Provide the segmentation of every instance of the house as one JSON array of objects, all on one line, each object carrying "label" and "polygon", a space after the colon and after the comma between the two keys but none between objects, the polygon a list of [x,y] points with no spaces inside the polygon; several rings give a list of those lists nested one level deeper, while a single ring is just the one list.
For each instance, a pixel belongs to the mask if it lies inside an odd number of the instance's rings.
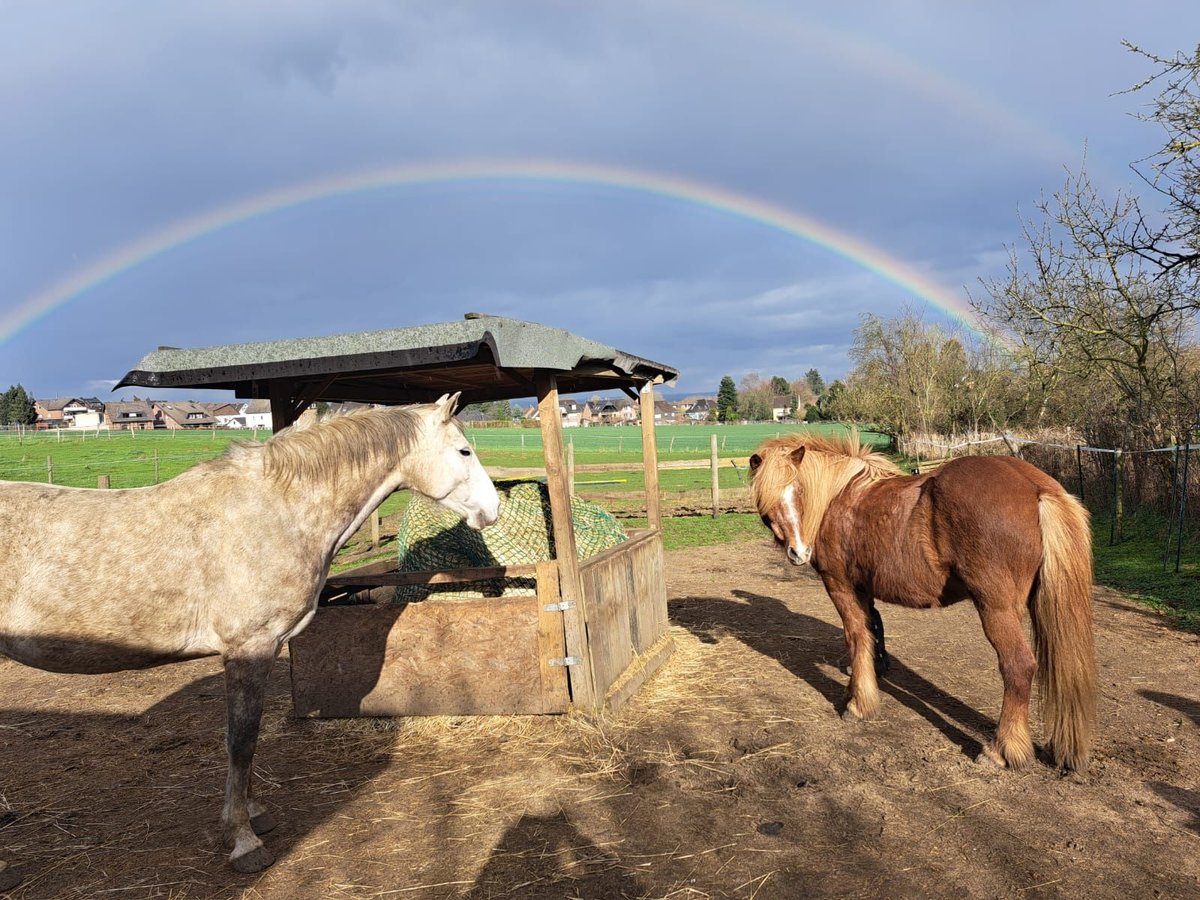
[{"label": "house", "polygon": [[572,398],[562,398],[560,401],[560,410],[562,417],[562,427],[580,427],[583,410],[583,405]]},{"label": "house", "polygon": [[196,404],[207,411],[210,416],[214,419],[216,427],[240,427],[234,422],[241,416],[241,404],[234,402],[206,402]]},{"label": "house", "polygon": [[[559,407],[562,420],[562,427],[580,427],[591,424],[595,419],[595,414],[589,403],[580,403],[572,398],[561,398]],[[523,418],[528,421],[539,421],[538,407],[535,405],[528,408],[524,413]]]},{"label": "house", "polygon": [[171,430],[188,430],[200,428],[210,428],[216,425],[217,421],[204,405],[190,401],[172,401],[170,402],[157,402],[153,405],[153,409],[161,426]]},{"label": "house", "polygon": [[104,406],[97,398],[55,398],[44,400],[35,400],[34,404],[37,415],[37,428],[98,428],[103,418]]},{"label": "house", "polygon": [[259,399],[248,402],[243,408],[242,415],[245,420],[245,428],[263,428],[267,430],[272,430],[272,421],[270,401],[265,399]]},{"label": "house", "polygon": [[677,412],[677,408],[675,404],[669,401],[661,400],[656,400],[654,403],[654,418],[655,424],[672,424],[676,422]]},{"label": "house", "polygon": [[156,416],[149,402],[136,400],[134,401],[114,401],[105,405],[104,418],[107,428],[115,430],[149,430],[155,428]]},{"label": "house", "polygon": [[701,397],[686,404],[684,411],[687,419],[693,422],[707,422],[717,407],[715,398]]},{"label": "house", "polygon": [[792,404],[793,400],[790,395],[778,395],[773,397],[771,402],[772,420],[777,422],[792,416]]}]

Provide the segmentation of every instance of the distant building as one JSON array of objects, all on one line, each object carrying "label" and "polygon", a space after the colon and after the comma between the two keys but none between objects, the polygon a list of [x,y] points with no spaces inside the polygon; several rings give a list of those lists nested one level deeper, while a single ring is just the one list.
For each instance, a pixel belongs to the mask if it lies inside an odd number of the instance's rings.
[{"label": "distant building", "polygon": [[190,430],[216,427],[217,420],[204,405],[190,401],[155,402],[153,409],[160,426],[172,430]]},{"label": "distant building", "polygon": [[149,402],[136,400],[134,401],[114,401],[105,405],[104,413],[105,427],[115,430],[152,430],[155,426],[156,416]]}]

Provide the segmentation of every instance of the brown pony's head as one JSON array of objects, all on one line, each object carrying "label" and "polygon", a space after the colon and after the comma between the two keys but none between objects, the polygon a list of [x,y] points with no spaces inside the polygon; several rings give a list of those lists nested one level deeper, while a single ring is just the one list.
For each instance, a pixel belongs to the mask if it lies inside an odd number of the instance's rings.
[{"label": "brown pony's head", "polygon": [[752,474],[752,491],[756,506],[762,520],[772,531],[779,545],[786,548],[788,558],[794,565],[803,565],[811,559],[812,551],[811,544],[804,541],[801,524],[802,519],[799,480],[799,467],[806,453],[806,447],[802,444],[790,447],[778,446],[779,440],[768,442],[750,457],[749,464]]},{"label": "brown pony's head", "polygon": [[780,545],[786,548],[788,558],[794,565],[803,565],[812,559],[821,523],[831,501],[851,483],[868,482],[900,474],[900,470],[884,456],[861,444],[856,431],[842,437],[832,438],[806,433],[798,433],[767,440],[751,457],[752,491],[757,509],[764,523],[771,529]]}]

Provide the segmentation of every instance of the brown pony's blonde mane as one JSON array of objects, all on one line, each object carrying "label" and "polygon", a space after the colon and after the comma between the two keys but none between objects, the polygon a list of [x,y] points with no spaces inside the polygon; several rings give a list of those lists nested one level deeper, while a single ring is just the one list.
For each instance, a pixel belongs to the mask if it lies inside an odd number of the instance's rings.
[{"label": "brown pony's blonde mane", "polygon": [[[768,516],[775,512],[789,485],[798,484],[804,497],[802,518],[805,533],[814,536],[829,502],[849,485],[863,485],[904,474],[888,457],[861,443],[857,430],[834,437],[798,432],[767,440],[756,452],[761,460],[752,480],[752,494],[760,515]],[[806,452],[799,467],[793,463],[792,454],[802,446]]]},{"label": "brown pony's blonde mane", "polygon": [[262,445],[244,444],[232,446],[227,457],[233,461],[251,454],[260,454],[265,475],[284,487],[296,480],[334,480],[343,471],[359,472],[382,458],[393,468],[416,441],[421,431],[421,413],[415,407],[389,407],[351,411],[309,424],[291,426],[279,432]]}]

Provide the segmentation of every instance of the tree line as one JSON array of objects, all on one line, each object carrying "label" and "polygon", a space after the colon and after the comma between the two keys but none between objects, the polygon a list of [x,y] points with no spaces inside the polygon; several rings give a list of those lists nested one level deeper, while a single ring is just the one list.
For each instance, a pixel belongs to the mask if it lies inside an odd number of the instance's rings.
[{"label": "tree line", "polygon": [[843,388],[839,381],[827,386],[818,369],[810,368],[802,378],[791,381],[777,374],[765,380],[758,372],[747,373],[737,385],[729,374],[724,376],[719,384],[715,409],[710,413],[710,419],[718,422],[751,421],[769,421],[775,418],[775,411],[782,402],[786,407],[785,418],[819,421],[830,417],[829,403]]}]

